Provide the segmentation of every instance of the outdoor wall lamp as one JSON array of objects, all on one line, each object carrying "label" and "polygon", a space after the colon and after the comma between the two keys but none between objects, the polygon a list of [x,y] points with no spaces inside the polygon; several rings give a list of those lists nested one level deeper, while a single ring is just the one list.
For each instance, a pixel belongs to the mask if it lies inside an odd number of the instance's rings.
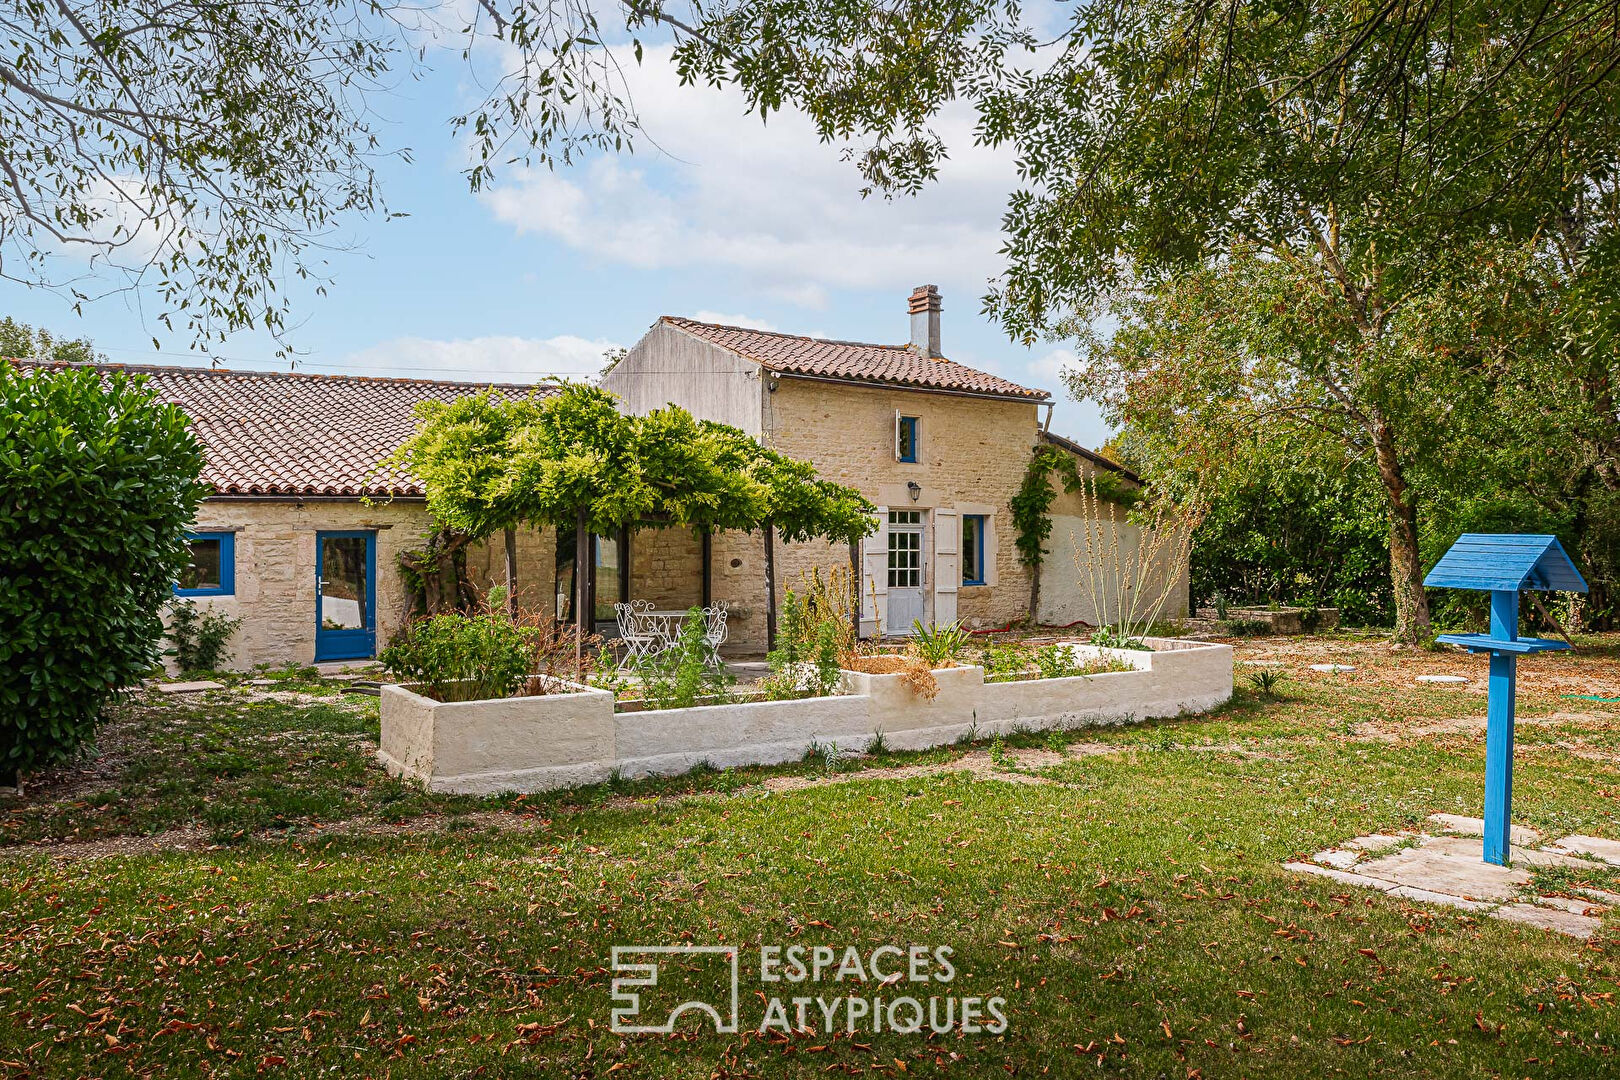
[{"label": "outdoor wall lamp", "polygon": [[916,503],[919,499],[922,491],[921,485],[914,480],[907,483],[907,487],[911,500]]}]

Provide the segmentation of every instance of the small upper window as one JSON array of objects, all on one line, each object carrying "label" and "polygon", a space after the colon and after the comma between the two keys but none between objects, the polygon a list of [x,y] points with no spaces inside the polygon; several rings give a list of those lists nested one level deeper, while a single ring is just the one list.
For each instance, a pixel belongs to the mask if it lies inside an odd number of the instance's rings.
[{"label": "small upper window", "polygon": [[189,534],[190,560],[181,572],[174,591],[179,595],[188,596],[234,595],[234,534],[229,532],[195,532]]},{"label": "small upper window", "polygon": [[961,552],[962,584],[967,585],[983,585],[985,581],[985,515],[962,515],[962,543]]},{"label": "small upper window", "polygon": [[902,416],[898,418],[896,451],[898,460],[902,462],[915,463],[919,460],[918,447],[919,421],[917,417]]}]

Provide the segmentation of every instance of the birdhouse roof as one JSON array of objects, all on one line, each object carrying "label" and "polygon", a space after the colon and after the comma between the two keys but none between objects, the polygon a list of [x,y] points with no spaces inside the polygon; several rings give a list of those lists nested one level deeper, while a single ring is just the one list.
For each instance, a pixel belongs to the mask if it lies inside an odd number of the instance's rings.
[{"label": "birdhouse roof", "polygon": [[1587,592],[1587,584],[1555,536],[1531,534],[1464,534],[1425,577],[1424,586],[1459,588],[1489,591],[1549,590]]}]

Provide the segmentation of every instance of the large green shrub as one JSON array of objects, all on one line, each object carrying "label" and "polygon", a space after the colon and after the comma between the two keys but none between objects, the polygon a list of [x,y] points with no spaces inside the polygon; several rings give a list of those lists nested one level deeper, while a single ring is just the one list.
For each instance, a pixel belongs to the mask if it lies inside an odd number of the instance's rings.
[{"label": "large green shrub", "polygon": [[158,663],[163,629],[160,612],[188,555],[185,533],[202,496],[203,451],[178,407],[159,403],[139,380],[91,369],[45,370],[28,376],[0,360],[0,774],[23,775],[68,757],[93,735],[102,707],[111,695],[138,682]]},{"label": "large green shrub", "polygon": [[490,610],[472,614],[450,612],[416,620],[401,630],[378,655],[388,672],[419,684],[422,692],[440,701],[466,701],[505,698],[517,693],[536,669],[536,656],[540,643],[538,630],[517,623],[503,611]]}]

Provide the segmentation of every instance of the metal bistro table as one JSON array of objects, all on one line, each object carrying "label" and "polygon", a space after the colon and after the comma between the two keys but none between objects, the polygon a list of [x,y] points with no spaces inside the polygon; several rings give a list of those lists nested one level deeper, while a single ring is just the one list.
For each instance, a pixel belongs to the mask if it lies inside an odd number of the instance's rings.
[{"label": "metal bistro table", "polygon": [[1498,865],[1507,865],[1510,848],[1513,743],[1516,696],[1516,664],[1518,655],[1571,648],[1568,641],[1518,637],[1520,592],[1526,590],[1587,592],[1587,585],[1555,536],[1523,534],[1464,534],[1423,580],[1426,587],[1447,587],[1491,592],[1490,633],[1442,634],[1435,640],[1489,654],[1483,860]]}]

